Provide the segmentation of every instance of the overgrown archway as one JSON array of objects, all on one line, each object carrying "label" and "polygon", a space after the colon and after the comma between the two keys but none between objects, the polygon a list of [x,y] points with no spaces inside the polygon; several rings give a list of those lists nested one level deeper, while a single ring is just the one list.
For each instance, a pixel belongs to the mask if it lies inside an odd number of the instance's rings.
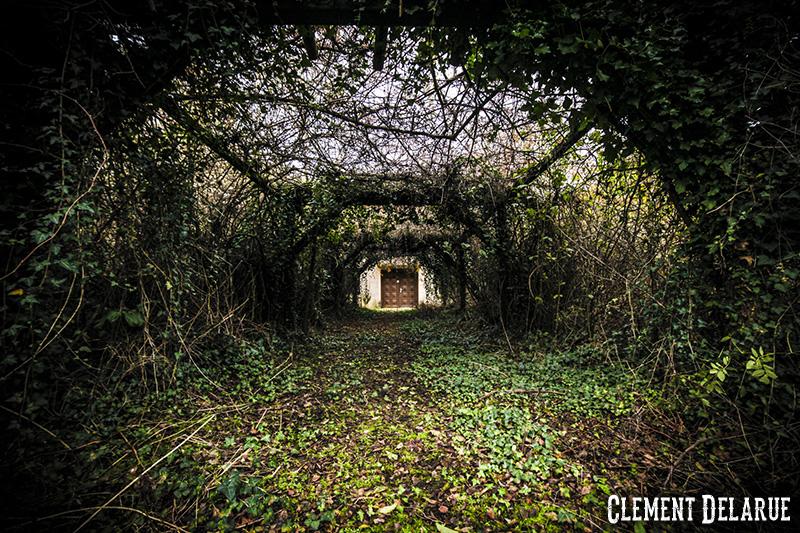
[{"label": "overgrown archway", "polygon": [[510,3],[501,11],[481,1],[470,16],[452,4],[366,2],[311,8],[300,2],[152,3],[144,7],[63,1],[50,10],[20,6],[5,39],[4,161],[11,186],[2,204],[5,312],[3,376],[15,394],[7,413],[25,421],[52,414],[77,375],[123,366],[140,373],[143,388],[168,389],[185,357],[198,369],[223,365],[237,321],[263,328],[267,339],[309,331],[351,306],[359,274],[376,253],[417,253],[437,275],[445,300],[501,330],[508,345],[548,337],[566,345],[603,344],[630,363],[645,364],[701,414],[685,421],[690,448],[737,433],[750,466],[773,473],[743,491],[788,486],[779,465],[796,465],[793,394],[798,370],[792,355],[798,340],[797,291],[797,49],[796,16],[788,6],[733,2],[706,6],[677,2],[662,10],[634,3]]}]

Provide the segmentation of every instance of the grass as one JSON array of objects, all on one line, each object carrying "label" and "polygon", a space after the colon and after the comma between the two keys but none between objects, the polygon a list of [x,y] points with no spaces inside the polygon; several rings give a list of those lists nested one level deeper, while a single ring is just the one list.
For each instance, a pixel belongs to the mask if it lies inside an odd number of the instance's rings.
[{"label": "grass", "polygon": [[[622,365],[607,361],[591,348],[563,351],[533,347],[511,355],[503,345],[441,315],[424,319],[405,313],[362,313],[353,321],[336,324],[293,349],[245,341],[218,354],[225,363],[200,375],[192,364],[181,365],[177,378],[182,389],[161,392],[145,405],[121,405],[119,395],[91,399],[94,413],[117,414],[108,426],[83,427],[78,453],[83,471],[65,471],[74,495],[81,495],[81,510],[56,514],[47,524],[71,528],[88,515],[86,509],[108,504],[93,520],[94,526],[223,531],[386,531],[472,531],[522,529],[551,530],[603,527],[606,497],[610,492],[643,493],[663,471],[667,449],[638,428],[659,403],[659,394]],[[204,420],[208,424],[176,449]],[[110,498],[132,480],[132,485],[117,499]]]}]

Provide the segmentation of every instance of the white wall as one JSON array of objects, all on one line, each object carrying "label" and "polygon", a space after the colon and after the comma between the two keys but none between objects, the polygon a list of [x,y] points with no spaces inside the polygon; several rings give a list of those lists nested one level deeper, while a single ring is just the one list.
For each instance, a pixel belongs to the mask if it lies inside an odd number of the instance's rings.
[{"label": "white wall", "polygon": [[361,274],[361,286],[359,302],[359,306],[373,309],[381,308],[381,271],[377,265]]}]

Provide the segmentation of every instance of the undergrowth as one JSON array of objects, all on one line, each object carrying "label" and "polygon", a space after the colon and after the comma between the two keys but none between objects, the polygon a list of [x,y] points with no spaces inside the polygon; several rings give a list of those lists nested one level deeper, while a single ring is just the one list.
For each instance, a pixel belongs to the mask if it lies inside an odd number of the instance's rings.
[{"label": "undergrowth", "polygon": [[[551,529],[601,527],[606,493],[641,489],[652,482],[652,471],[662,472],[669,449],[638,435],[643,414],[656,412],[661,404],[659,393],[621,363],[613,363],[596,354],[585,358],[587,348],[560,351],[544,346],[528,346],[511,355],[506,345],[451,317],[372,314],[316,334],[300,345],[240,339],[222,344],[214,358],[218,365],[182,357],[174,371],[175,381],[165,390],[151,390],[144,401],[132,401],[137,382],[132,373],[106,388],[77,387],[73,401],[87,407],[55,430],[71,449],[58,449],[58,443],[36,444],[42,433],[32,427],[27,445],[57,455],[63,468],[49,468],[38,480],[47,512],[35,515],[48,529],[72,529],[90,517],[89,528],[139,528],[147,530],[256,531],[374,530],[378,531]],[[11,528],[30,529],[34,523],[24,517],[25,502],[20,502],[20,513]],[[49,455],[38,462],[41,469],[52,460]]]}]

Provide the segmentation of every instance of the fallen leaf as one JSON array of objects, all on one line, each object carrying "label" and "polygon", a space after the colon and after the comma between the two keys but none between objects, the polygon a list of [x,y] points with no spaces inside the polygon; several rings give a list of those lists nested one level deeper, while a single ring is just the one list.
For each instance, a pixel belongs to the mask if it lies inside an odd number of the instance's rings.
[{"label": "fallen leaf", "polygon": [[447,513],[449,509],[446,505],[440,505],[438,508],[439,512],[445,514],[443,513]]},{"label": "fallen leaf", "polygon": [[439,533],[458,533],[457,531],[447,527],[437,522],[436,527],[436,528]]},{"label": "fallen leaf", "polygon": [[388,514],[395,510],[396,506],[397,508],[397,504],[395,501],[395,503],[383,507],[379,509],[378,510],[379,513],[384,514]]}]

